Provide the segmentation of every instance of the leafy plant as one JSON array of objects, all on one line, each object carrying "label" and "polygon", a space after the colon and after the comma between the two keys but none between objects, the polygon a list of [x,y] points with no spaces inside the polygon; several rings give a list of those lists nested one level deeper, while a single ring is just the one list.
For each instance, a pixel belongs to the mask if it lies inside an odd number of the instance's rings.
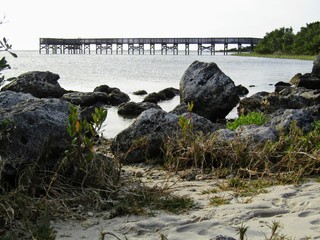
[{"label": "leafy plant", "polygon": [[229,121],[227,124],[227,128],[231,130],[234,130],[240,126],[245,125],[253,125],[251,124],[259,125],[263,125],[268,119],[263,113],[259,112],[251,112],[246,115],[242,115],[238,118],[233,121]]},{"label": "leafy plant", "polygon": [[[18,56],[14,53],[9,50],[12,48],[12,45],[8,43],[8,41],[4,36],[2,40],[0,40],[0,52],[1,52],[5,51],[9,53],[15,58]],[[10,69],[10,66],[4,56],[0,60],[0,86],[4,83],[5,80],[4,76],[1,76],[2,74],[1,72],[6,69]],[[3,20],[1,20],[0,23],[1,25],[3,22]]]}]

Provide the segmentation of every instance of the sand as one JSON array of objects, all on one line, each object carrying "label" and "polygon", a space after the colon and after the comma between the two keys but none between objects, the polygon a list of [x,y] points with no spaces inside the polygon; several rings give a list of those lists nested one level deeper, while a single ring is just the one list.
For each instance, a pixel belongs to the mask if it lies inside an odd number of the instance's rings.
[{"label": "sand", "polygon": [[[234,191],[225,191],[211,194],[210,190],[221,184],[223,180],[207,179],[203,176],[199,176],[195,179],[190,181],[181,178],[176,173],[169,176],[167,172],[158,168],[143,166],[124,166],[125,173],[134,176],[140,175],[140,179],[149,185],[169,185],[171,190],[176,194],[193,198],[197,206],[185,213],[173,214],[163,211],[158,211],[152,216],[128,216],[109,219],[109,212],[102,212],[96,213],[88,212],[85,220],[71,220],[51,223],[57,232],[57,239],[66,239],[70,240],[87,239],[98,240],[101,232],[109,232],[116,236],[106,235],[104,239],[124,239],[133,240],[137,239],[158,240],[162,239],[175,240],[224,240],[239,239],[238,229],[242,225],[248,228],[246,234],[247,239],[269,239],[271,235],[270,226],[275,222],[281,223],[280,233],[288,239],[320,239],[320,183],[311,179],[300,185],[283,185],[266,188],[265,192],[253,196],[241,197]],[[230,201],[231,203],[213,207],[209,199],[215,196],[220,196]]]}]

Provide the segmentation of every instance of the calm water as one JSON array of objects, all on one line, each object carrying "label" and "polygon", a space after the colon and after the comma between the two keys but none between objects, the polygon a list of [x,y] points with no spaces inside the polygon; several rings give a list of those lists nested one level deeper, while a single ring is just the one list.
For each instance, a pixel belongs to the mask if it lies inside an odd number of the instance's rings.
[{"label": "calm water", "polygon": [[[187,56],[182,54],[178,55],[100,55],[93,54],[89,55],[53,55],[39,54],[38,51],[19,51],[17,60],[8,56],[7,58],[12,68],[4,72],[6,77],[13,77],[25,72],[34,70],[43,71],[50,71],[59,74],[60,78],[59,82],[62,87],[69,90],[86,91],[92,91],[97,86],[105,84],[111,87],[117,87],[122,91],[128,94],[132,101],[142,101],[143,97],[134,96],[132,93],[138,90],[145,90],[149,93],[156,92],[168,87],[172,87],[179,88],[179,82],[184,72],[193,61],[197,60],[207,62],[213,62],[217,63],[220,69],[234,81],[236,85],[241,84],[249,89],[251,95],[260,91],[273,91],[275,82],[283,81],[287,82],[297,73],[302,73],[311,72],[313,62],[311,61],[242,57],[217,55],[214,56],[208,55],[197,56],[195,52]],[[133,120],[124,119],[118,116],[115,107],[109,109],[108,116],[103,131],[105,137],[114,137],[117,133],[131,124]],[[159,104],[164,110],[169,111],[173,109],[179,102],[179,96],[173,99]],[[235,110],[228,116],[233,117],[237,116]],[[248,88],[251,85],[255,85],[255,87]]]}]

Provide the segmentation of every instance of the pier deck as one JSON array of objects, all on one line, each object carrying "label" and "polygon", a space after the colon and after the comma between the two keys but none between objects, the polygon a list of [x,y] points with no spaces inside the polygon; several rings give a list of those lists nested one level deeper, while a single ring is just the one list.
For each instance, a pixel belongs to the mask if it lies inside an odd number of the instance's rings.
[{"label": "pier deck", "polygon": [[216,53],[216,45],[223,45],[223,52],[226,56],[229,44],[237,45],[238,52],[241,52],[242,46],[245,45],[250,46],[251,50],[262,38],[242,37],[220,37],[218,38],[78,38],[74,39],[58,38],[40,38],[39,51],[40,55],[43,51],[47,54],[91,54],[91,46],[94,45],[96,54],[114,54],[112,53],[120,54],[124,54],[124,45],[127,45],[127,54],[132,54],[136,53],[141,54],[145,54],[145,45],[149,45],[149,54],[156,55],[156,45],[160,45],[160,49],[161,54],[166,54],[170,52],[175,55],[179,53],[179,46],[184,45],[184,51],[185,55],[189,55],[190,51],[190,45],[197,45],[197,52],[199,56],[205,51],[210,52],[211,56]]}]

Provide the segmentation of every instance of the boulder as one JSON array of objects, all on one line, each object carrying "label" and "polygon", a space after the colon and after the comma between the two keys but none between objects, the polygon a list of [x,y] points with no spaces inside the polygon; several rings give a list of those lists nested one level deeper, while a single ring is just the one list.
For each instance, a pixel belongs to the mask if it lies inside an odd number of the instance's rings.
[{"label": "boulder", "polygon": [[267,141],[277,141],[278,139],[278,131],[271,127],[266,126],[248,125],[242,125],[244,126],[240,126],[234,131],[227,129],[222,129],[215,131],[216,141],[228,142],[229,141],[237,140],[249,142],[251,144],[262,144],[266,142]]},{"label": "boulder", "polygon": [[[143,112],[135,121],[135,122],[126,129],[119,133],[113,140],[111,148],[113,153],[122,163],[127,164],[149,161],[156,161],[161,160],[163,145],[167,137],[176,137],[181,131],[178,124],[179,116],[164,111],[160,109],[156,109],[152,108]],[[191,123],[192,121],[194,131],[201,131],[206,134],[217,130],[220,126],[215,125],[210,121],[193,113],[189,114],[183,116],[187,118],[191,117]]]},{"label": "boulder", "polygon": [[69,141],[69,137],[66,128],[67,120],[68,122],[69,107],[67,102],[57,99],[42,99],[36,98],[29,94],[19,93],[8,91],[0,92],[0,123],[4,121],[9,121],[10,130],[8,138],[4,137],[0,139],[0,152],[5,162],[5,167],[3,172],[3,176],[9,179],[13,179],[20,167],[39,161],[51,159],[48,165],[53,165],[65,150],[67,141]]},{"label": "boulder", "polygon": [[175,96],[179,95],[180,91],[178,89],[172,88],[167,88],[158,92],[154,92],[149,94],[149,95],[144,98],[143,102],[157,103],[161,101],[170,100],[174,98]]},{"label": "boulder", "polygon": [[142,112],[148,109],[154,108],[161,109],[161,107],[154,103],[144,102],[137,103],[135,102],[130,102],[122,104],[118,107],[118,111],[117,111],[119,115],[125,118],[135,118],[139,116]]},{"label": "boulder", "polygon": [[75,105],[77,105],[83,107],[87,107],[97,105],[105,105],[109,104],[109,98],[108,94],[101,92],[69,92],[71,93],[67,93],[62,96],[61,99],[69,102]]},{"label": "boulder", "polygon": [[320,55],[318,55],[315,60],[313,64],[312,72],[311,73],[312,76],[320,79]]},{"label": "boulder", "polygon": [[249,92],[249,90],[245,87],[241,85],[237,85],[239,86],[236,86],[237,94],[238,92],[239,97],[243,97],[247,95]]},{"label": "boulder", "polygon": [[224,119],[229,113],[239,102],[239,98],[236,87],[233,81],[221,71],[216,63],[207,63],[196,61],[194,61],[185,72],[180,82],[180,101],[186,103],[194,102],[194,106],[193,111],[199,115],[204,117],[212,121],[216,121],[218,119]]},{"label": "boulder", "polygon": [[274,112],[280,109],[300,109],[311,106],[320,104],[320,90],[315,90],[303,88],[291,87],[283,89],[281,92],[268,93],[266,92],[260,92],[251,96],[247,98],[242,99],[238,107],[238,115],[245,114],[254,111],[263,112],[269,114]]},{"label": "boulder", "polygon": [[315,105],[313,106],[300,109],[288,109],[284,110],[282,109],[277,111],[270,115],[270,119],[265,125],[265,126],[269,126],[274,129],[287,131],[292,123],[295,122],[299,128],[300,128],[306,132],[308,132],[312,130],[314,121],[316,121],[320,119],[320,105]]},{"label": "boulder", "polygon": [[122,92],[117,88],[112,88],[106,85],[102,85],[97,87],[94,89],[94,92],[99,92],[106,93],[108,96],[108,104],[112,106],[118,106],[123,103],[130,101],[130,96],[129,98],[128,94]]},{"label": "boulder", "polygon": [[276,83],[275,86],[275,92],[280,92],[285,89],[292,86],[290,83],[282,82],[283,81]]},{"label": "boulder", "polygon": [[60,86],[58,82],[59,75],[48,71],[46,72],[36,71],[32,71],[20,75],[15,79],[1,89],[1,91],[11,90],[12,91],[25,93],[29,93],[38,98],[58,98],[62,96],[67,91]]},{"label": "boulder", "polygon": [[262,106],[262,102],[264,98],[270,94],[271,93],[265,92],[259,92],[249,97],[244,98],[241,100],[237,109],[238,113],[239,116],[248,114],[250,112],[263,112],[264,110],[264,108]]},{"label": "boulder", "polygon": [[147,95],[148,94],[147,91],[143,90],[139,90],[134,92],[133,91],[133,95]]}]

